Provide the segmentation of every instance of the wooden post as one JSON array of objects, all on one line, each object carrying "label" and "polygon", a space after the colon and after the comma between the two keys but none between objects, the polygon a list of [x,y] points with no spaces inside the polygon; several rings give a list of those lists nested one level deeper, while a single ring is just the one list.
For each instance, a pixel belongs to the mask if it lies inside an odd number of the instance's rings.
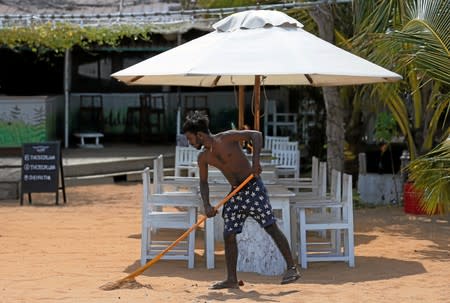
[{"label": "wooden post", "polygon": [[260,131],[260,77],[258,74],[256,77],[255,75],[254,94],[254,130]]},{"label": "wooden post", "polygon": [[68,149],[69,143],[69,130],[70,118],[69,114],[70,110],[69,106],[70,106],[71,72],[71,53],[70,49],[66,49],[65,53],[64,66],[64,147]]},{"label": "wooden post", "polygon": [[243,85],[239,86],[239,92],[238,97],[239,101],[238,124],[238,129],[243,129],[244,125],[245,104],[245,86],[241,86]]}]

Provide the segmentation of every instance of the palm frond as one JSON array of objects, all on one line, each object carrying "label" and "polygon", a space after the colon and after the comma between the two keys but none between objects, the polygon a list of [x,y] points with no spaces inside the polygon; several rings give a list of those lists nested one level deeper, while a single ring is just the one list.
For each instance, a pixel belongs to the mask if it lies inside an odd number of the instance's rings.
[{"label": "palm frond", "polygon": [[[448,117],[450,110],[450,94],[440,94],[438,86],[441,84],[437,82],[433,89],[433,93],[431,97],[427,107],[427,111],[432,113],[432,116],[429,122],[428,131],[434,135],[438,130],[439,128],[443,130],[447,127],[450,128],[450,127],[446,121],[450,121]],[[428,136],[425,140],[423,144],[424,149],[427,150],[431,149],[433,142],[433,136]]]},{"label": "palm frond", "polygon": [[450,18],[450,6],[448,0],[417,0],[408,3],[406,12],[408,20],[401,29],[394,31],[390,38],[407,44],[408,52],[412,54],[414,58],[414,62],[418,70],[425,72],[434,79],[450,85],[450,28],[449,24]]},{"label": "palm frond", "polygon": [[450,137],[449,137],[434,149],[425,155],[418,158],[413,161],[407,166],[407,170],[409,173],[409,179],[414,183],[414,187],[423,193],[421,201],[423,207],[427,213],[432,214],[437,212],[446,213],[450,210]]}]

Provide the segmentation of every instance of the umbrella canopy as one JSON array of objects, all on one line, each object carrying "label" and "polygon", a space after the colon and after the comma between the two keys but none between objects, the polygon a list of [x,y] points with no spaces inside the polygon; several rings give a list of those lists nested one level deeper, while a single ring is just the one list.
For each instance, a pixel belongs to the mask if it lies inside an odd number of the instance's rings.
[{"label": "umbrella canopy", "polygon": [[252,10],[233,14],[213,25],[215,31],[120,71],[111,75],[119,80],[131,85],[158,85],[201,86],[205,87],[239,85],[254,85],[255,74],[262,76],[262,85],[299,85],[332,86],[395,81],[401,79],[401,76],[335,46],[302,29],[303,25],[280,11],[256,11]]},{"label": "umbrella canopy", "polygon": [[[335,46],[302,29],[303,24],[279,11],[250,10],[231,15],[214,24],[214,31],[113,74],[111,76],[130,85],[165,85],[210,87],[219,86],[244,85],[262,85],[297,85],[334,86],[398,81],[401,76]],[[259,100],[255,100],[256,115],[259,111]]]}]

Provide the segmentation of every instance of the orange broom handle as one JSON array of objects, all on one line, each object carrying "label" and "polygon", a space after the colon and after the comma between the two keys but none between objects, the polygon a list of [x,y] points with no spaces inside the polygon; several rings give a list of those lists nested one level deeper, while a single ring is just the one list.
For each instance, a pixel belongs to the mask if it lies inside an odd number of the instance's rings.
[{"label": "orange broom handle", "polygon": [[[138,269],[119,281],[119,282],[129,280],[143,273],[147,269],[158,261],[168,252],[180,242],[184,239],[194,230],[207,219],[207,216],[203,216],[177,239],[172,243],[168,247],[162,251],[156,256],[154,258]],[[237,187],[231,192],[214,207],[216,211],[223,205],[233,196],[245,186],[255,175],[251,174]]]}]

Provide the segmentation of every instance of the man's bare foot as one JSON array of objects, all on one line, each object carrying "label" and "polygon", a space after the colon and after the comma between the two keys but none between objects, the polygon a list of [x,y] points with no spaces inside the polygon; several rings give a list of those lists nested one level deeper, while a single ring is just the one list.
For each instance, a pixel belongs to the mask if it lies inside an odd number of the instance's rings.
[{"label": "man's bare foot", "polygon": [[239,287],[239,282],[235,281],[230,281],[226,280],[224,281],[216,282],[209,287],[209,289],[217,290],[218,289],[238,289]]}]

